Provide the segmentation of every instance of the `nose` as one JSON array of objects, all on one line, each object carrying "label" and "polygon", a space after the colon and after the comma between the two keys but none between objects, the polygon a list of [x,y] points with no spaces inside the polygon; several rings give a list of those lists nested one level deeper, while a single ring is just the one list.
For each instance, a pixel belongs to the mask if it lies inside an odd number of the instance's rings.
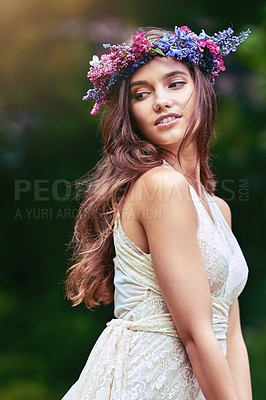
[{"label": "nose", "polygon": [[153,107],[153,110],[157,112],[165,109],[166,108],[171,108],[173,105],[173,101],[170,95],[170,93],[168,93],[165,91],[161,91],[155,94],[155,95]]}]

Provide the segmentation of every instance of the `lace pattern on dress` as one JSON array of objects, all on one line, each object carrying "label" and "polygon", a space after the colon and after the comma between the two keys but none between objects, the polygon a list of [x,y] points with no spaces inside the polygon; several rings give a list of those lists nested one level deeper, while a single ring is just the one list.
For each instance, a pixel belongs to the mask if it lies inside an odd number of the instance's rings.
[{"label": "lace pattern on dress", "polygon": [[[124,319],[114,319],[109,322],[94,346],[79,379],[62,400],[199,400],[205,400],[203,396],[184,347],[180,339],[164,300],[154,274],[151,256],[145,253],[128,238],[123,231],[118,213],[114,229],[114,243],[119,267],[127,276],[132,278],[142,285],[146,295],[143,301],[128,312]],[[205,193],[214,221],[212,221],[193,188],[190,186],[191,196],[199,216],[199,226],[197,231],[199,246],[205,266],[212,296],[213,310],[213,326],[216,337],[225,355],[226,353],[226,335],[229,307],[243,289],[247,279],[247,266],[238,244],[217,205],[211,196]],[[173,168],[164,161],[164,167]]]}]

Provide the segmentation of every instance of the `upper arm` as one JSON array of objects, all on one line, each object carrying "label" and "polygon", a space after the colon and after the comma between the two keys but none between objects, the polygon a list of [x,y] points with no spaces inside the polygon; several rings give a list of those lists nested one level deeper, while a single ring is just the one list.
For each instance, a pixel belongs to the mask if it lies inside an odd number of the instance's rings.
[{"label": "upper arm", "polygon": [[[141,222],[145,230],[156,276],[164,298],[170,311],[180,336],[184,343],[199,334],[212,330],[212,306],[211,295],[205,269],[200,250],[197,237],[197,213],[191,197],[187,181],[182,175],[171,171],[159,172],[150,174],[144,182],[146,191],[155,195],[148,197],[142,196],[141,207],[156,210],[158,218],[145,218],[146,213],[142,213]],[[156,190],[159,186],[162,190]]]},{"label": "upper arm", "polygon": [[235,340],[239,340],[239,338],[242,338],[242,332],[240,319],[239,302],[237,298],[231,306],[230,305],[228,320],[227,340],[229,344]]},{"label": "upper arm", "polygon": [[215,201],[216,201],[219,208],[228,224],[231,229],[232,226],[232,222],[231,211],[229,206],[226,202],[226,201],[216,196],[214,196]]}]

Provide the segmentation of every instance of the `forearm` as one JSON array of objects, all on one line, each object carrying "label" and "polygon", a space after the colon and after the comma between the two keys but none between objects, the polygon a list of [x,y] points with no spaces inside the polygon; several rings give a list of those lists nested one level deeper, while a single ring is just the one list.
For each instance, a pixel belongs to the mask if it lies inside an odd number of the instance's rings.
[{"label": "forearm", "polygon": [[252,393],[250,373],[249,362],[247,350],[243,339],[233,341],[228,343],[227,352],[227,356],[226,356],[231,373],[237,390],[238,396],[241,400],[252,400]]},{"label": "forearm", "polygon": [[227,361],[214,335],[209,335],[206,337],[198,337],[186,344],[186,350],[194,371],[206,400],[239,400],[240,398],[237,392],[231,372]]}]

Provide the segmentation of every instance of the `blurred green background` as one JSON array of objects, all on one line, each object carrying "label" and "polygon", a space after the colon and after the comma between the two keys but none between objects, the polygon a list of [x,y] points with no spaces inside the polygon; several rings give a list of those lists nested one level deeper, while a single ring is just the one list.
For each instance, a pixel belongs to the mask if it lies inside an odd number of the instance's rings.
[{"label": "blurred green background", "polygon": [[266,201],[266,127],[265,116],[266,94],[266,2],[225,1],[217,3],[208,0],[184,2],[171,0],[161,3],[153,1],[91,0],[0,0],[0,118],[1,144],[0,163],[2,183],[0,302],[1,334],[0,373],[0,400],[58,400],[76,380],[96,339],[112,317],[113,305],[93,312],[86,310],[83,305],[73,309],[65,297],[63,282],[68,262],[67,244],[70,240],[77,208],[71,183],[85,174],[95,163],[99,156],[100,140],[97,131],[98,118],[89,117],[90,105],[81,101],[89,86],[86,76],[90,57],[101,52],[103,42],[120,43],[137,27],[150,25],[172,28],[176,25],[187,25],[197,33],[203,28],[210,33],[232,26],[237,33],[249,27],[252,31],[250,38],[240,47],[238,52],[226,58],[227,71],[217,80],[216,89],[218,96],[219,111],[216,128],[217,137],[213,151],[214,172],[218,181],[217,193],[229,203],[233,214],[233,227],[250,267],[249,281],[240,299],[243,329],[250,357],[255,400],[266,400],[266,317],[265,313],[266,287],[265,217]]}]

